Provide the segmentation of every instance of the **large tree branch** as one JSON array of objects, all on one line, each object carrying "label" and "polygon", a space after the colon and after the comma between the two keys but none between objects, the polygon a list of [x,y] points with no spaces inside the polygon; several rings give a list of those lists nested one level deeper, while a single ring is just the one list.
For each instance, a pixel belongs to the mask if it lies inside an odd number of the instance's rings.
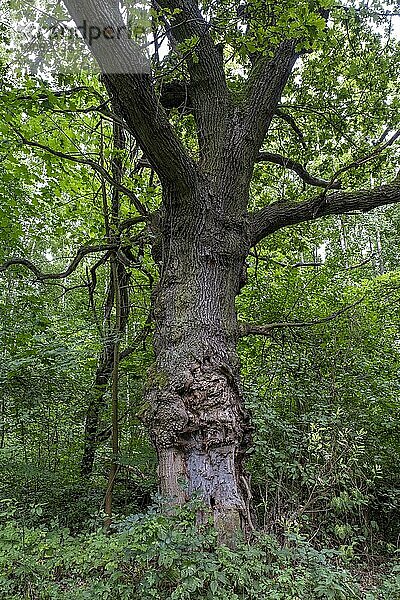
[{"label": "large tree branch", "polygon": [[62,279],[67,277],[74,272],[84,257],[91,253],[106,252],[117,249],[119,245],[113,244],[103,244],[105,245],[91,246],[86,246],[79,249],[76,255],[68,267],[63,272],[55,273],[45,273],[30,260],[23,258],[16,258],[10,259],[0,265],[0,272],[4,272],[9,268],[13,266],[23,266],[33,272],[39,282],[40,281]]},{"label": "large tree branch", "polygon": [[[247,91],[244,106],[244,134],[243,143],[250,143],[254,146],[254,155],[259,150],[268,131],[273,117],[277,112],[283,91],[291,74],[296,61],[306,51],[300,49],[302,39],[283,39],[278,46],[271,59],[269,48],[265,48],[263,52],[258,52],[252,66],[247,83]],[[323,9],[316,10],[326,22],[330,10]],[[297,128],[292,120],[291,125]]]},{"label": "large tree branch", "polygon": [[128,38],[127,30],[117,3],[112,0],[65,0],[65,6],[78,27],[82,27],[82,23],[86,22],[88,26],[97,28],[99,32],[98,40],[85,40],[92,54],[97,61],[103,73],[103,80],[110,95],[115,111],[122,116],[144,152],[163,181],[177,187],[189,188],[196,174],[195,164],[190,158],[172,128],[164,111],[155,94],[150,71],[150,63],[136,43]]},{"label": "large tree branch", "polygon": [[272,332],[278,329],[303,328],[313,326],[320,324],[326,323],[335,319],[347,312],[358,305],[364,300],[365,296],[364,296],[352,304],[341,309],[323,318],[310,321],[290,322],[279,322],[261,325],[250,323],[239,323],[239,336],[243,337],[251,335],[257,335],[270,337],[272,336]]},{"label": "large tree branch", "polygon": [[284,40],[277,48],[273,57],[260,55],[254,63],[247,82],[247,92],[244,104],[243,133],[242,137],[243,143],[247,143],[251,140],[254,154],[260,148],[269,128],[272,119],[278,108],[282,93],[299,54],[296,50],[296,40]]},{"label": "large tree branch", "polygon": [[195,0],[158,0],[159,7],[168,9],[172,12],[171,21],[174,37],[180,44],[192,39],[196,40],[193,52],[188,54],[187,63],[191,81],[195,86],[207,87],[210,95],[214,92],[227,93],[227,87],[224,68],[223,54],[220,48],[215,45],[210,33],[211,24],[206,21]]},{"label": "large tree branch", "polygon": [[197,124],[201,158],[213,158],[214,153],[218,152],[227,123],[227,115],[229,100],[229,93],[226,81],[222,49],[214,43],[210,33],[210,24],[205,19],[200,10],[196,0],[158,0],[158,4],[163,8],[167,8],[172,12],[171,21],[174,36],[179,43],[184,43],[191,39],[196,41],[193,50],[188,52],[185,60],[190,76],[190,94],[194,109],[194,114]]},{"label": "large tree branch", "polygon": [[303,165],[291,159],[278,154],[277,154],[264,151],[259,153],[257,162],[268,162],[280,165],[295,172],[304,182],[312,186],[325,188],[329,186],[333,189],[340,189],[341,185],[340,182],[331,183],[327,180],[312,176],[305,168]]},{"label": "large tree branch", "polygon": [[265,237],[284,227],[330,215],[337,215],[356,212],[367,212],[375,208],[400,202],[400,181],[396,180],[390,184],[375,188],[371,190],[347,191],[339,191],[328,195],[322,194],[313,199],[297,204],[291,204],[279,202],[274,203],[250,215],[251,241],[253,246]]}]

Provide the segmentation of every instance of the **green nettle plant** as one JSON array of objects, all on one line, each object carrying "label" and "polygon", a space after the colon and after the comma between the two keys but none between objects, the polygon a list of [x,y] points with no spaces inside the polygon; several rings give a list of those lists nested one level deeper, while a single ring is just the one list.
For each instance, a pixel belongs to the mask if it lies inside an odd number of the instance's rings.
[{"label": "green nettle plant", "polygon": [[68,529],[38,529],[22,528],[10,520],[1,531],[0,573],[3,597],[11,600],[19,598],[56,599],[135,599],[146,598],[190,600],[195,598],[229,600],[268,598],[280,600],[365,598],[376,600],[397,598],[400,591],[399,569],[394,566],[377,588],[369,590],[365,596],[362,588],[351,574],[336,564],[338,553],[332,550],[317,551],[298,534],[286,534],[283,545],[274,536],[258,533],[251,544],[240,542],[234,550],[217,544],[216,530],[205,522],[199,529],[197,521],[198,510],[202,508],[211,516],[210,510],[196,500],[166,517],[155,507],[145,514],[138,514],[117,524],[117,532],[110,537],[101,532],[71,537]]}]

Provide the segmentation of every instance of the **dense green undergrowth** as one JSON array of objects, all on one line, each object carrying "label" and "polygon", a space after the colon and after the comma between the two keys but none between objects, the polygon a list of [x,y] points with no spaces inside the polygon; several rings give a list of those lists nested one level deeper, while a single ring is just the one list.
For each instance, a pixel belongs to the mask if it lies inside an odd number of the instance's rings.
[{"label": "dense green undergrowth", "polygon": [[[218,544],[215,531],[210,524],[199,528],[196,524],[196,506],[192,505],[167,516],[156,507],[143,514],[131,516],[115,525],[115,529],[110,536],[100,531],[72,536],[69,529],[57,527],[26,527],[17,521],[9,508],[3,512],[3,525],[0,530],[0,598],[6,600],[45,600],[70,599],[137,600],[146,598],[178,600],[221,600],[258,599],[291,600],[337,599],[394,600],[400,597],[400,568],[395,566],[395,554],[392,563],[386,563],[385,574],[379,578],[369,579],[367,587],[362,575],[357,578],[355,564],[350,569],[340,552],[330,549],[317,550],[302,536],[288,532],[280,538],[257,532],[250,543],[239,539],[234,550]],[[363,572],[362,565],[358,565],[359,572]]]}]

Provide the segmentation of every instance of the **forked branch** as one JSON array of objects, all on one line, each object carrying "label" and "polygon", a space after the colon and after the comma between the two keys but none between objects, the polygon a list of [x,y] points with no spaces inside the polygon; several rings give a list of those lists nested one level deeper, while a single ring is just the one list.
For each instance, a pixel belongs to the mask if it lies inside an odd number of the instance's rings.
[{"label": "forked branch", "polygon": [[205,20],[196,0],[158,0],[158,4],[163,8],[169,9],[171,16],[170,20],[173,28],[173,35],[179,44],[190,44],[189,49],[183,58],[190,76],[190,99],[193,104],[198,136],[200,157],[203,161],[213,160],[221,151],[221,140],[226,130],[226,123],[228,114],[229,94],[225,74],[222,48],[215,44],[210,33],[210,23]]}]

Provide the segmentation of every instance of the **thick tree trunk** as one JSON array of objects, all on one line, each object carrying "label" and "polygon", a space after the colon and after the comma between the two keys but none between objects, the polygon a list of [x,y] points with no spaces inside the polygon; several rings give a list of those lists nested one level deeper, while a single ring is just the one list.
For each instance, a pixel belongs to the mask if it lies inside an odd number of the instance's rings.
[{"label": "thick tree trunk", "polygon": [[[243,284],[244,267],[248,244],[244,227],[228,215],[221,215],[221,203],[205,188],[194,194],[203,198],[175,204],[175,210],[167,212],[169,219],[162,223],[163,236],[153,254],[160,265],[160,281],[154,297],[155,341],[155,367],[150,377],[147,395],[151,408],[148,416],[151,433],[158,453],[160,486],[162,493],[175,503],[183,503],[197,492],[213,512],[216,524],[227,540],[249,521],[247,487],[243,466],[244,454],[249,443],[249,420],[244,408],[240,384],[239,362],[236,351],[237,329],[235,298]],[[207,209],[195,208],[204,206],[204,194],[208,194]]]}]

